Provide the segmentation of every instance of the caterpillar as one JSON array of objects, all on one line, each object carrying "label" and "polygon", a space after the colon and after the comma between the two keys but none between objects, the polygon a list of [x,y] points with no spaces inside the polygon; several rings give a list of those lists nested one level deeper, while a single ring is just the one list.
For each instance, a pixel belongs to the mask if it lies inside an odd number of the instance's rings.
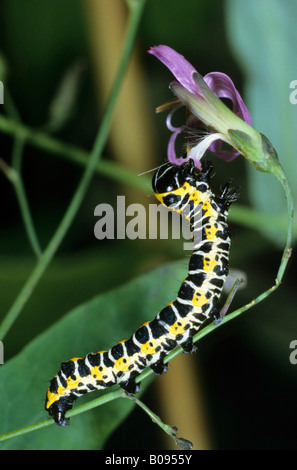
[{"label": "caterpillar", "polygon": [[61,369],[50,382],[46,397],[45,409],[59,426],[69,425],[69,418],[65,418],[65,413],[71,409],[77,398],[92,391],[118,384],[129,394],[136,394],[140,387],[134,380],[148,366],[157,374],[164,374],[169,369],[163,362],[165,356],[178,345],[182,346],[184,352],[189,353],[194,351],[193,337],[206,320],[217,320],[220,312],[219,300],[228,271],[230,239],[227,223],[228,207],[238,196],[238,189],[230,189],[230,181],[223,187],[219,196],[215,196],[209,187],[212,168],[210,164],[204,164],[201,171],[196,168],[193,161],[189,161],[179,166],[167,163],[158,168],[153,178],[152,186],[156,197],[163,205],[185,216],[190,224],[194,246],[189,262],[188,274],[182,283],[176,299],[163,308],[153,320],[142,325],[129,339],[119,342],[108,351],[87,354],[86,358],[74,358],[61,364]]}]

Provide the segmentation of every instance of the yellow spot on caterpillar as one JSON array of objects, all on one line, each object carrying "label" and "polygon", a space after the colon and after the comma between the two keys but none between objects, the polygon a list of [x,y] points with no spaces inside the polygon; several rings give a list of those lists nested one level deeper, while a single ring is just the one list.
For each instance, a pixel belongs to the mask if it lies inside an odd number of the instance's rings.
[{"label": "yellow spot on caterpillar", "polygon": [[195,307],[201,307],[209,301],[203,293],[203,292],[199,291],[196,291],[193,297],[192,302]]},{"label": "yellow spot on caterpillar", "polygon": [[81,383],[81,381],[80,377],[78,381],[77,379],[73,380],[71,377],[68,377],[67,380],[67,388],[72,389],[76,389],[79,383],[80,381]]},{"label": "yellow spot on caterpillar", "polygon": [[207,240],[214,240],[216,238],[217,228],[213,226],[209,225],[207,225],[205,229],[205,233]]},{"label": "yellow spot on caterpillar", "polygon": [[179,319],[170,327],[170,333],[173,335],[178,335],[183,333],[184,331],[185,322],[183,320]]},{"label": "yellow spot on caterpillar", "polygon": [[207,217],[216,217],[216,212],[213,208],[211,204],[211,201],[208,196],[208,199],[204,201],[203,205],[202,206],[204,212],[204,216]]},{"label": "yellow spot on caterpillar", "polygon": [[58,390],[57,394],[59,395],[63,395],[65,390],[66,390],[65,387],[63,387],[62,385],[58,387]]},{"label": "yellow spot on caterpillar", "polygon": [[142,353],[148,355],[146,354],[154,355],[156,352],[156,346],[157,346],[156,342],[150,340],[141,346],[141,351]]},{"label": "yellow spot on caterpillar", "polygon": [[215,258],[205,257],[203,261],[203,267],[204,271],[208,273],[212,272],[217,264],[217,262]]},{"label": "yellow spot on caterpillar", "polygon": [[130,370],[129,367],[131,362],[132,361],[125,357],[122,357],[115,361],[114,366],[114,368],[118,370],[123,372],[127,372]]},{"label": "yellow spot on caterpillar", "polygon": [[95,366],[90,370],[92,377],[93,377],[97,380],[103,380],[104,374],[105,376],[107,372],[107,368],[105,367],[99,366]]}]

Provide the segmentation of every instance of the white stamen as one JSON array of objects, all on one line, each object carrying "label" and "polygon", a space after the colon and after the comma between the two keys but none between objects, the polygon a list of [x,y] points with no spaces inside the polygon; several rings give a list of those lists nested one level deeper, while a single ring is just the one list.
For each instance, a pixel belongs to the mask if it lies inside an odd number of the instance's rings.
[{"label": "white stamen", "polygon": [[200,161],[204,154],[212,143],[216,140],[222,140],[226,141],[226,139],[224,135],[220,133],[212,133],[201,139],[201,140],[196,146],[192,147],[188,155],[189,158]]},{"label": "white stamen", "polygon": [[149,173],[158,169],[159,167],[160,169],[161,164],[160,166],[153,168],[149,170],[143,172],[137,175],[137,176],[141,176],[145,174]]}]

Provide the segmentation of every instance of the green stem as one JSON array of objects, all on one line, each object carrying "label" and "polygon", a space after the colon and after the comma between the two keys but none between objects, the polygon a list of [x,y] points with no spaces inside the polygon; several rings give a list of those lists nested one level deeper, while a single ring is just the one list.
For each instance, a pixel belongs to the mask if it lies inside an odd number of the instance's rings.
[{"label": "green stem", "polygon": [[39,259],[41,255],[41,249],[31,213],[23,181],[21,174],[21,166],[25,142],[22,138],[18,137],[14,144],[14,148],[12,158],[12,166],[16,173],[16,177],[12,181],[18,202],[25,229],[28,239],[35,254]]},{"label": "green stem", "polygon": [[32,248],[37,258],[41,258],[41,250],[32,219],[30,209],[26,195],[22,179],[20,177],[17,173],[13,181],[13,184],[21,213],[27,235]]},{"label": "green stem", "polygon": [[[244,312],[248,310],[265,299],[279,287],[281,283],[291,255],[292,251],[291,243],[292,243],[293,222],[294,212],[294,205],[292,193],[291,189],[287,181],[283,172],[282,171],[282,175],[278,178],[282,185],[284,189],[287,202],[288,217],[288,221],[286,237],[286,243],[283,252],[280,264],[275,281],[274,285],[262,293],[250,302],[244,306],[236,310],[230,314],[224,319],[224,323],[228,322]],[[214,328],[211,328],[207,331],[210,331]]]},{"label": "green stem", "polygon": [[[37,131],[17,122],[0,115],[0,130],[8,135],[19,136],[25,139],[29,143],[42,150],[47,152],[52,156],[65,159],[71,162],[85,167],[88,163],[89,159],[89,152],[75,146],[62,142],[39,131]],[[96,163],[96,171],[97,173],[110,178],[121,183],[125,182],[130,185],[143,191],[149,191],[151,186],[150,179],[144,175],[138,176],[127,169],[112,161],[102,161],[102,160]]]},{"label": "green stem", "polygon": [[166,424],[154,413],[140,400],[134,396],[126,394],[126,397],[134,402],[141,408],[146,412],[153,422],[159,426],[162,430],[172,438],[177,445],[186,450],[192,449],[193,445],[191,442],[183,438],[179,438],[176,436],[177,428]]},{"label": "green stem", "polygon": [[125,41],[121,59],[111,93],[95,142],[86,167],[80,182],[65,214],[61,222],[49,243],[16,299],[12,306],[4,318],[0,326],[0,338],[3,339],[17,318],[26,303],[29,299],[37,284],[48,266],[61,243],[75,216],[85,195],[92,177],[96,169],[96,165],[104,147],[109,131],[114,110],[119,93],[120,87],[131,55],[136,34],[144,5],[146,0],[141,0],[133,4],[133,8],[130,9],[130,13]]},{"label": "green stem", "polygon": [[280,283],[282,279],[290,257],[292,252],[292,246],[291,248],[293,233],[294,209],[294,205],[292,192],[290,187],[285,177],[283,177],[280,181],[284,189],[287,202],[288,218],[288,226],[286,239],[286,243],[282,258],[279,269],[277,275],[277,282]]},{"label": "green stem", "polygon": [[[25,143],[25,138],[21,135],[16,134],[12,154],[12,170],[11,174],[12,178],[9,178],[13,185],[16,195],[27,236],[35,255],[39,258],[41,254],[41,250],[31,214],[29,205],[21,174],[21,168]],[[21,119],[20,115],[6,86],[5,93],[5,106],[7,109],[8,113],[16,122],[20,123]]]},{"label": "green stem", "polygon": [[40,247],[34,227],[25,191],[22,180],[19,174],[15,169],[10,167],[5,161],[0,158],[0,170],[5,174],[7,178],[12,184],[14,188],[19,205],[21,214],[27,234],[29,241],[34,252],[38,259],[41,255],[41,251]]},{"label": "green stem", "polygon": [[[71,417],[87,411],[95,407],[105,404],[118,398],[125,398],[126,396],[125,392],[121,389],[112,392],[104,395],[90,402],[73,409],[67,413],[67,417]],[[54,424],[54,420],[52,418],[48,418],[39,422],[26,426],[4,434],[0,435],[0,442],[20,436],[28,433],[48,426]]]},{"label": "green stem", "polygon": [[175,434],[175,428],[172,428],[171,426],[164,423],[162,421],[158,416],[147,407],[144,403],[134,396],[132,395],[128,395],[127,393],[126,397],[134,402],[141,408],[146,412],[153,422],[157,424],[166,433],[172,437],[173,434]]},{"label": "green stem", "polygon": [[0,435],[0,442],[7,440],[24,435],[35,430],[43,428],[54,423],[54,422],[50,417],[49,419],[38,422],[31,425],[26,426],[4,434]]}]

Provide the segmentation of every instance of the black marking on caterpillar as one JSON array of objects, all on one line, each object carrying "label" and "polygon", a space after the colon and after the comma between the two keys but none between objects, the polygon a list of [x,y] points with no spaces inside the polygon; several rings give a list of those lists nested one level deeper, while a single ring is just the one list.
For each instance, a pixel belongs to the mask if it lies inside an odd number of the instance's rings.
[{"label": "black marking on caterpillar", "polygon": [[85,358],[75,358],[61,364],[61,369],[51,381],[46,396],[45,408],[59,426],[65,426],[70,422],[65,416],[66,411],[70,410],[78,397],[89,392],[118,384],[130,394],[136,394],[140,386],[135,383],[135,378],[148,366],[158,375],[167,372],[167,367],[163,362],[164,357],[177,346],[181,345],[186,353],[195,351],[192,339],[207,319],[216,320],[220,313],[219,300],[223,285],[228,273],[228,263],[230,244],[229,232],[227,226],[227,215],[229,206],[238,196],[238,190],[230,190],[230,181],[225,185],[219,196],[215,196],[209,187],[209,181],[212,167],[208,166],[199,171],[191,160],[180,166],[167,163],[159,168],[153,177],[153,189],[158,200],[166,206],[180,213],[184,213],[190,224],[193,235],[194,249],[189,262],[188,276],[182,283],[176,299],[163,308],[154,319],[139,327],[132,337],[117,344],[108,351],[88,354]]}]

